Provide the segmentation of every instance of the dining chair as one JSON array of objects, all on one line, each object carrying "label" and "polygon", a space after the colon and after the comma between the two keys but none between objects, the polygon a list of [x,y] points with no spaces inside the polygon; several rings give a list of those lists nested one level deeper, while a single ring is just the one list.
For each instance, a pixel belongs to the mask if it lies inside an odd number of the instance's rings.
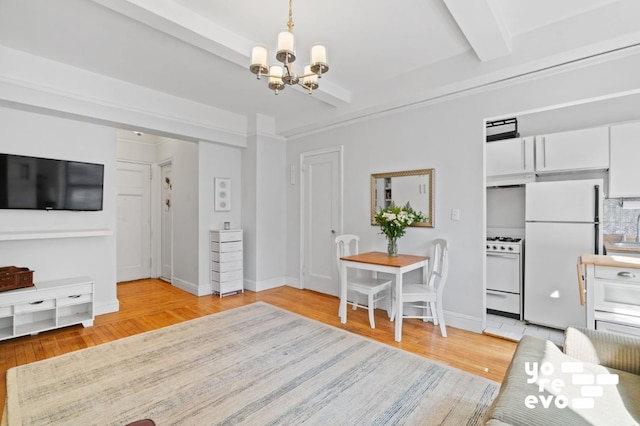
[{"label": "dining chair", "polygon": [[[448,242],[444,239],[437,239],[433,241],[431,260],[433,260],[427,284],[403,283],[402,291],[403,313],[402,318],[419,318],[425,321],[432,320],[435,325],[439,325],[443,337],[447,337],[442,301],[443,291],[447,281],[448,271]],[[416,308],[407,314],[405,308]],[[395,319],[395,308],[392,313],[392,320]],[[417,310],[422,313],[418,314],[411,314]]]},{"label": "dining chair", "polygon": [[[386,299],[387,301],[387,314],[391,317],[391,279],[384,279],[369,275],[363,275],[360,271],[356,271],[356,274],[347,277],[347,300],[349,300],[349,292],[351,292],[351,298],[352,302],[346,301],[352,305],[354,311],[359,307],[368,309],[370,326],[375,329],[374,313],[377,302]],[[351,234],[338,235],[335,240],[336,244],[337,264],[341,281],[342,279],[342,270],[340,258],[347,256],[358,254],[358,250],[359,236]],[[367,296],[367,305],[359,304],[359,295]]]}]

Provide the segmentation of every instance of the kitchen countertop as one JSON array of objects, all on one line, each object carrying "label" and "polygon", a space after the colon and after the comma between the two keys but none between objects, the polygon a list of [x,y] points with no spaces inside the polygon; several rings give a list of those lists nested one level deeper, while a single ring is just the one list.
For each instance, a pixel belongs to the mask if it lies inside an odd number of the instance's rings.
[{"label": "kitchen countertop", "polygon": [[623,239],[621,235],[603,235],[604,248],[607,253],[611,252],[622,253],[626,252],[629,253],[640,254],[640,247],[617,247],[610,244],[613,242],[619,242]]},{"label": "kitchen countertop", "polygon": [[640,258],[636,257],[631,257],[615,255],[603,255],[588,254],[580,256],[579,262],[582,264],[593,264],[599,266],[605,266],[629,268],[640,269]]}]

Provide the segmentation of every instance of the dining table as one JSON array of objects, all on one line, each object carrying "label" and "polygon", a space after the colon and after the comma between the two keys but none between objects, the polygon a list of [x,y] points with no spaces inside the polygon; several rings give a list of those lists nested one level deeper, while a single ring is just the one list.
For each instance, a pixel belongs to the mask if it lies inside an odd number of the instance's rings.
[{"label": "dining table", "polygon": [[395,276],[395,304],[394,308],[395,314],[395,341],[400,342],[402,339],[402,322],[403,308],[402,295],[403,275],[408,272],[422,268],[423,276],[423,282],[427,283],[428,265],[429,258],[425,256],[421,256],[405,254],[399,254],[396,256],[390,256],[386,253],[373,251],[347,256],[341,257],[341,275],[340,296],[339,315],[342,323],[346,323],[347,319],[347,274],[349,269],[366,270],[376,273],[378,272],[392,274]]}]

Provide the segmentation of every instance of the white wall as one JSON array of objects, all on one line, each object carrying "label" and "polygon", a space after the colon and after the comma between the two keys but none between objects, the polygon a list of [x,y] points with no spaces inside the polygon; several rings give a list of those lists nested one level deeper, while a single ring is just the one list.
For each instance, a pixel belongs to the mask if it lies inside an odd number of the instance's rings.
[{"label": "white wall", "polygon": [[[115,233],[116,222],[115,159],[116,155],[115,130],[107,127],[11,109],[0,108],[0,152],[15,154],[104,164],[104,189],[103,210],[98,212],[45,211],[17,210],[0,210],[0,233],[46,231],[91,230],[95,229],[106,230]],[[116,259],[115,234],[105,236],[91,237],[57,238],[15,241],[0,241],[0,261],[3,265],[27,266],[34,271],[34,282],[53,280],[83,275],[90,276],[95,281],[95,314],[118,311],[115,287],[116,275],[115,265]]]},{"label": "white wall", "polygon": [[[210,240],[209,229],[222,229],[225,221],[230,222],[231,229],[242,228],[241,213],[243,207],[242,198],[243,187],[242,172],[242,149],[235,147],[219,144],[204,142],[200,142],[198,158],[192,168],[199,168],[199,190],[192,194],[199,198],[198,217],[194,223],[200,225],[196,239],[198,246],[198,255],[194,258],[199,259],[198,278],[200,295],[211,293],[210,276]],[[214,204],[214,181],[216,177],[229,178],[231,182],[231,211],[215,211]],[[247,238],[246,231],[244,237]]]},{"label": "white wall", "polygon": [[284,237],[287,231],[286,220],[286,145],[283,139],[274,135],[257,134],[248,138],[247,147],[243,151],[243,178],[245,183],[243,190],[244,208],[242,212],[242,219],[246,230],[244,243],[245,263],[245,288],[254,291],[259,291],[283,285],[286,281],[285,256],[286,241]]},{"label": "white wall", "polygon": [[[450,274],[444,298],[445,314],[450,325],[477,331],[483,330],[484,306],[485,187],[484,176],[484,119],[509,116],[515,113],[562,103],[640,88],[637,72],[640,67],[640,54],[623,56],[611,61],[575,66],[563,72],[555,71],[519,82],[507,82],[475,93],[405,109],[291,140],[287,146],[287,164],[298,165],[300,153],[329,146],[344,145],[344,232],[360,234],[362,250],[385,250],[385,241],[378,229],[369,224],[370,173],[375,173],[435,167],[435,229],[410,229],[399,242],[399,250],[404,253],[425,254],[428,242],[435,238],[447,238],[450,242]],[[287,275],[294,279],[299,275],[299,255],[300,191],[297,185],[287,189],[288,226],[287,231]],[[461,210],[461,220],[453,222],[450,218],[453,208]]]},{"label": "white wall", "polygon": [[198,266],[199,204],[198,143],[169,139],[164,139],[157,147],[157,163],[170,159],[172,166],[172,195],[173,269],[173,285],[194,294],[201,294],[201,287],[198,274]]}]

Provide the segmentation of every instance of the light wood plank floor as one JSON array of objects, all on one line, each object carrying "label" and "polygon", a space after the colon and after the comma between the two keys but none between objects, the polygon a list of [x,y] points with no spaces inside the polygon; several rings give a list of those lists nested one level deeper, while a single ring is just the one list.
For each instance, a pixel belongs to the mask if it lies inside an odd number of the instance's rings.
[{"label": "light wood plank floor", "polygon": [[282,287],[257,293],[251,292],[220,298],[216,296],[197,297],[176,288],[162,281],[150,279],[119,284],[117,290],[121,311],[96,317],[94,327],[84,328],[79,325],[0,342],[0,371],[2,375],[0,389],[0,413],[3,408],[6,394],[6,371],[12,367],[44,359],[210,314],[261,301],[313,319],[449,365],[492,380],[500,382],[513,355],[516,344],[510,341],[448,327],[448,338],[442,338],[439,328],[415,319],[405,320],[403,324],[403,341],[398,343],[393,340],[394,327],[382,310],[376,310],[376,329],[370,329],[366,310],[360,309],[354,312],[349,308],[347,324],[341,324],[337,315],[339,302],[337,298],[314,292],[286,287]]}]

